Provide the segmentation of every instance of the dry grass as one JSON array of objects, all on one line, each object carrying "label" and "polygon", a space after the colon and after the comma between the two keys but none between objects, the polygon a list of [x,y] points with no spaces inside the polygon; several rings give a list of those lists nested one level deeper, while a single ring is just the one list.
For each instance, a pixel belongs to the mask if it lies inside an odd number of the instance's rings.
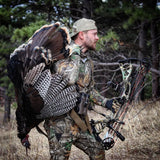
[{"label": "dry grass", "polygon": [[[160,102],[149,104],[149,102],[139,104],[135,104],[133,109],[127,117],[126,124],[121,131],[126,138],[125,142],[118,140],[114,147],[106,152],[106,160],[159,160],[160,158]],[[49,160],[49,149],[47,139],[46,137],[40,134],[34,129],[32,130],[30,134],[31,150],[28,151],[28,157],[25,153],[25,148],[21,145],[17,135],[15,118],[13,112],[12,122],[6,126],[0,125],[1,134],[0,135],[0,160]],[[73,145],[70,160],[89,160],[88,156],[74,146]],[[96,116],[94,112],[89,113],[91,118],[93,117],[100,118],[100,115]],[[137,113],[144,105],[148,106],[143,110],[135,117]],[[40,128],[43,128],[43,124],[41,124]],[[0,114],[0,118],[2,119],[2,114]]]},{"label": "dry grass", "polygon": [[[107,152],[108,155],[106,159],[111,160],[109,159],[116,160],[160,160],[160,108],[160,102],[157,102],[153,104],[148,105],[149,101],[145,104],[137,105],[135,103],[134,108],[130,113],[127,118],[130,119],[126,121],[126,125],[123,127],[122,132],[125,136],[126,138],[125,142],[118,141],[115,146],[111,150]],[[141,113],[137,115],[137,112],[146,104],[146,108],[140,112]],[[135,117],[136,114],[137,116]]]}]

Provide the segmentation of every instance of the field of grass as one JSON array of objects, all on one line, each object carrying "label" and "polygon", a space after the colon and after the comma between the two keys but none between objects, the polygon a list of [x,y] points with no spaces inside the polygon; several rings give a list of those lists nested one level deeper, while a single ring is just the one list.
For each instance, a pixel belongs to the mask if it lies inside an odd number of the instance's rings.
[{"label": "field of grass", "polygon": [[[160,160],[160,101],[154,102],[150,102],[148,101],[143,103],[138,104],[134,104],[134,106],[130,113],[127,116],[126,124],[121,131],[126,139],[123,143],[119,139],[113,148],[107,151],[106,152],[106,160]],[[20,141],[17,137],[17,134],[14,109],[12,112],[11,122],[5,126],[2,125],[3,111],[1,111],[0,118],[0,160],[50,160],[48,142],[46,137],[40,134],[34,129],[29,133],[30,137],[29,139],[31,144],[31,148],[28,152],[28,157],[26,154],[25,148],[21,145]],[[78,149],[72,145],[72,151],[71,155],[70,160],[89,160],[88,156]],[[96,113],[90,112],[89,114],[90,118],[94,117],[98,118],[102,118],[98,115]],[[145,105],[146,107],[137,115],[137,114]],[[43,129],[43,123],[39,126]]]}]

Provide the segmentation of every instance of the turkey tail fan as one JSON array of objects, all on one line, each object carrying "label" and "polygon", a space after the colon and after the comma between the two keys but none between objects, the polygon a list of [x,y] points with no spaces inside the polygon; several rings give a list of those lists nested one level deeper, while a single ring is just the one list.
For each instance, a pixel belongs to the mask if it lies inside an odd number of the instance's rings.
[{"label": "turkey tail fan", "polygon": [[46,25],[42,27],[38,30],[35,33],[29,40],[29,43],[30,41],[32,45],[31,50],[32,51],[36,46],[43,47],[48,50],[48,48],[51,52],[51,57],[49,57],[53,60],[51,61],[55,60],[59,60],[65,58],[69,55],[69,50],[67,49],[67,45],[69,44],[71,40],[67,28],[63,27],[60,27],[60,22],[59,24],[58,22],[53,25]]}]

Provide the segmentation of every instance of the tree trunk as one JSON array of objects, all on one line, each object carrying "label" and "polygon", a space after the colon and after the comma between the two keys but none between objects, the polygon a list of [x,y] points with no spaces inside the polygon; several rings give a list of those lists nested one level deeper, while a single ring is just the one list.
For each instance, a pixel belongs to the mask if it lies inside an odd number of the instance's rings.
[{"label": "tree trunk", "polygon": [[93,12],[93,7],[92,0],[83,0],[83,12],[82,17],[86,18],[90,18],[88,19],[92,18]]},{"label": "tree trunk", "polygon": [[4,108],[5,106],[4,111],[4,113],[3,124],[5,124],[9,122],[10,120],[10,108],[11,102],[11,98],[6,95],[8,94],[5,94],[5,103]]},{"label": "tree trunk", "polygon": [[[144,57],[144,55],[147,55],[147,43],[146,45],[147,41],[146,36],[147,38],[146,34],[147,36],[147,26],[148,24],[144,21],[142,21],[141,24],[141,26],[139,34],[139,46],[140,50],[138,54],[138,59],[142,60]],[[142,101],[143,99],[144,101],[144,90],[142,90],[141,95],[137,97],[140,97]]]},{"label": "tree trunk", "polygon": [[70,2],[70,6],[71,16],[73,20],[74,21],[79,19],[83,17],[86,18],[92,18],[93,16],[93,1],[91,0],[82,0],[82,4],[81,2],[80,4],[78,0],[73,0]]},{"label": "tree trunk", "polygon": [[[152,46],[152,68],[157,69],[158,71],[159,67],[159,53],[158,40],[158,36],[157,38],[158,32],[157,26],[154,20],[153,22],[152,20],[151,25],[151,30]],[[158,74],[152,73],[152,98],[157,98],[159,95],[159,76],[157,75]]]},{"label": "tree trunk", "polygon": [[79,19],[82,18],[82,12],[81,7],[77,0],[72,0],[70,3],[70,10],[71,16],[74,22],[75,21]]},{"label": "tree trunk", "polygon": [[144,55],[147,55],[147,44],[145,43],[147,43],[146,39],[147,31],[147,23],[143,21],[141,22],[141,26],[139,34],[139,46],[140,50],[138,55],[138,59],[143,59]]}]

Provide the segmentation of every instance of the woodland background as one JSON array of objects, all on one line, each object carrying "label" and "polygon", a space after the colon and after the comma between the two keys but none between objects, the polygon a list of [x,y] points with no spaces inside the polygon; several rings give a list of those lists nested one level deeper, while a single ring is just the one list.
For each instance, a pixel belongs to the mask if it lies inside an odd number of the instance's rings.
[{"label": "woodland background", "polygon": [[100,39],[98,43],[96,52],[92,52],[91,56],[95,64],[95,70],[94,77],[96,84],[96,88],[105,96],[109,97],[116,96],[114,90],[110,90],[111,87],[107,84],[117,84],[122,81],[119,68],[117,61],[126,58],[136,58],[140,59],[147,58],[151,64],[151,70],[147,78],[148,84],[142,92],[141,99],[158,98],[160,94],[160,82],[159,78],[160,74],[160,68],[159,64],[160,54],[160,0],[129,0],[131,1],[123,0],[78,0],[29,0],[0,0],[0,102],[5,108],[4,123],[10,120],[10,107],[14,99],[14,92],[13,85],[7,75],[7,64],[10,54],[20,45],[25,42],[31,37],[33,33],[43,25],[53,23],[59,21],[62,25],[66,26],[70,29],[74,21],[82,17],[91,18],[95,20],[99,30],[99,35]]},{"label": "woodland background", "polygon": [[16,108],[13,85],[7,75],[7,64],[10,54],[20,45],[28,40],[37,29],[46,24],[50,24],[59,21],[62,25],[66,26],[70,29],[74,21],[83,17],[94,19],[98,27],[99,35],[100,39],[97,45],[97,51],[90,53],[95,65],[94,78],[96,83],[96,87],[103,95],[108,97],[117,96],[118,92],[111,87],[111,84],[119,84],[122,80],[120,70],[117,62],[121,59],[130,58],[147,59],[151,64],[151,68],[147,78],[146,86],[142,92],[140,99],[146,102],[151,100],[158,101],[160,94],[160,48],[160,0],[93,0],[0,0],[0,109],[4,114],[2,120],[4,125],[12,119],[11,114],[11,110]]}]

